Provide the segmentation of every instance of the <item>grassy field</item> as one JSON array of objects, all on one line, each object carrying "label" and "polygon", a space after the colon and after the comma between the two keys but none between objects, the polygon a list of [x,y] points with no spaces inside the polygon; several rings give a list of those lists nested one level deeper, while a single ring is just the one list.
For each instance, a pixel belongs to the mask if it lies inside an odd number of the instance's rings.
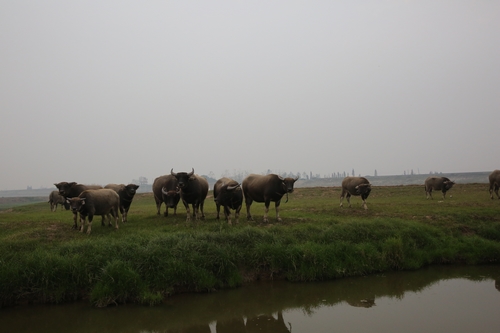
[{"label": "grassy field", "polygon": [[298,188],[290,195],[288,203],[282,202],[280,214],[284,222],[276,222],[272,203],[268,223],[262,223],[264,204],[252,204],[253,222],[247,222],[244,207],[238,224],[229,226],[223,221],[215,221],[215,206],[210,192],[205,204],[206,220],[186,223],[185,208],[179,204],[177,216],[157,216],[152,194],[137,194],[129,212],[129,221],[118,229],[100,226],[100,216],[94,220],[91,236],[72,230],[72,214],[68,211],[51,212],[46,202],[19,206],[0,211],[0,306],[29,302],[55,303],[86,299],[96,306],[128,302],[156,305],[175,292],[207,292],[223,288],[233,288],[260,279],[287,279],[291,281],[319,281],[392,270],[413,270],[431,264],[479,264],[500,262],[500,200],[490,200],[486,184],[457,184],[443,201],[439,192],[434,194],[434,200],[426,200],[423,186],[388,186],[374,187],[368,201],[368,210],[362,209],[359,197],[352,197],[352,207],[339,208],[340,189],[336,187]]}]

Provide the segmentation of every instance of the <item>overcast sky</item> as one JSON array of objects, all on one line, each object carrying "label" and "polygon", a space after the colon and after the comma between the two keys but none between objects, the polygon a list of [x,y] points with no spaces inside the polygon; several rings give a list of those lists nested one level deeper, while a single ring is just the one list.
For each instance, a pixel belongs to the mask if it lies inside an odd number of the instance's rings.
[{"label": "overcast sky", "polygon": [[213,173],[217,179],[227,172],[303,172],[323,175],[345,171],[363,175],[395,175],[414,169],[414,173],[488,171],[500,168],[498,149],[500,114],[500,2],[474,0],[358,1],[49,1],[0,0],[0,190],[47,187],[63,180],[89,184],[126,183],[143,176],[149,179],[174,171],[191,171],[201,175]]}]

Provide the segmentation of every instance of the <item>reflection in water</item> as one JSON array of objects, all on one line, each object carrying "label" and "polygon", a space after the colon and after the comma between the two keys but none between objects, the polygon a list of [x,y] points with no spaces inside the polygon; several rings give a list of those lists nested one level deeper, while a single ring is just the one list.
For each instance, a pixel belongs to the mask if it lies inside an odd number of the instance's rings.
[{"label": "reflection in water", "polygon": [[[477,266],[469,267],[444,266],[427,268],[412,272],[396,272],[365,277],[349,278],[319,283],[292,283],[282,282],[260,283],[237,289],[207,294],[178,295],[170,298],[163,306],[150,307],[127,305],[102,309],[93,308],[87,303],[69,304],[53,306],[28,306],[0,309],[0,326],[2,331],[21,333],[27,332],[52,333],[64,332],[157,333],[184,333],[291,332],[326,332],[351,330],[354,326],[357,332],[370,331],[422,331],[423,324],[457,322],[454,332],[465,332],[469,329],[495,333],[500,323],[495,314],[500,304],[500,266]],[[438,311],[443,308],[454,308],[451,312],[444,314]],[[436,327],[434,331],[446,331],[444,327]],[[433,331],[431,326],[425,330]],[[458,313],[462,309],[467,313]]]}]

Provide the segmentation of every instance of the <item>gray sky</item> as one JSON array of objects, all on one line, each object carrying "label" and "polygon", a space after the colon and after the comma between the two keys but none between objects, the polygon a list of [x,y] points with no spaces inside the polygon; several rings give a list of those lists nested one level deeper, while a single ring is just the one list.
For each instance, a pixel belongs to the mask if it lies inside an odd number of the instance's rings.
[{"label": "gray sky", "polygon": [[363,175],[394,175],[413,169],[422,173],[487,171],[500,168],[497,146],[500,100],[500,1],[490,1],[192,1],[26,1],[0,0],[0,125],[0,190],[46,187],[61,181],[101,184],[128,183],[142,175],[151,180],[170,171],[190,171],[192,166],[198,174],[214,173],[217,179],[226,172],[304,172],[322,175],[345,171]]}]

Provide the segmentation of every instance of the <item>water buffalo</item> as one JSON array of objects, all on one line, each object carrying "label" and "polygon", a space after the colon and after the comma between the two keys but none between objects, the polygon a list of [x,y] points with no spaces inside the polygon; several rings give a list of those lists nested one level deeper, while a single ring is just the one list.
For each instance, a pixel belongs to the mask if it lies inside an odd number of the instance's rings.
[{"label": "water buffalo", "polygon": [[445,198],[446,192],[452,188],[455,183],[449,179],[445,177],[428,177],[425,181],[425,185],[426,197],[428,200],[429,196],[432,200],[432,190],[437,190],[435,191],[441,190],[443,195],[443,199]]},{"label": "water buffalo", "polygon": [[355,196],[361,196],[363,203],[363,208],[368,210],[366,201],[371,191],[371,185],[367,179],[363,177],[345,177],[342,182],[341,187],[342,188],[340,198],[340,207],[343,207],[343,200],[345,196],[350,208],[351,206],[350,197],[354,195]]},{"label": "water buffalo", "polygon": [[170,175],[165,175],[158,177],[154,180],[152,188],[157,209],[157,215],[160,215],[160,209],[163,202],[166,207],[164,215],[166,218],[168,215],[168,209],[173,207],[174,213],[172,214],[176,215],[177,206],[180,199],[180,190],[178,187],[178,181],[174,176]]},{"label": "water buffalo", "polygon": [[220,178],[214,185],[213,193],[217,211],[217,215],[216,219],[219,220],[220,210],[220,206],[223,206],[224,214],[227,221],[230,226],[231,224],[231,216],[230,209],[235,210],[235,220],[237,224],[239,221],[239,216],[241,208],[242,208],[243,196],[242,190],[240,184],[234,180],[229,178]]},{"label": "water buffalo", "polygon": [[57,209],[57,205],[60,204],[65,207],[66,210],[69,210],[69,206],[66,202],[64,197],[59,194],[59,193],[60,192],[55,190],[50,193],[48,202],[50,205],[50,207],[51,211],[55,212]]},{"label": "water buffalo", "polygon": [[[98,189],[102,189],[102,186],[96,185],[88,185],[78,184],[75,182],[62,182],[54,184],[59,191],[59,194],[63,196],[65,199],[70,198],[77,197],[85,190]],[[77,212],[73,212],[73,218],[74,224],[72,228],[77,229]]]},{"label": "water buffalo", "polygon": [[120,212],[122,216],[122,221],[123,223],[127,222],[127,218],[129,209],[133,199],[139,186],[140,185],[130,184],[126,185],[122,184],[109,184],[104,187],[106,189],[111,189],[115,191],[119,195],[120,199]]},{"label": "water buffalo", "polygon": [[204,206],[204,201],[207,195],[209,186],[208,181],[204,178],[194,174],[194,167],[190,173],[182,172],[174,173],[172,168],[171,171],[171,175],[177,179],[180,192],[180,197],[187,211],[187,222],[190,222],[190,213],[189,204],[192,204],[193,212],[193,216],[197,221],[198,217],[198,209],[201,213],[201,218],[203,221],[205,217],[203,208]]},{"label": "water buffalo", "polygon": [[284,194],[292,193],[294,190],[294,184],[298,179],[299,177],[294,178],[286,177],[288,178],[283,178],[275,174],[261,175],[252,174],[243,179],[242,186],[247,212],[247,220],[252,221],[253,219],[250,213],[250,207],[253,201],[258,202],[265,202],[265,207],[264,222],[268,223],[268,216],[269,206],[271,201],[275,202],[276,218],[278,222],[282,221],[279,215],[279,208],[281,200]]},{"label": "water buffalo", "polygon": [[489,184],[490,184],[489,188],[490,198],[493,199],[493,192],[498,196],[496,197],[500,199],[499,193],[500,183],[500,170],[494,170],[489,176]]},{"label": "water buffalo", "polygon": [[113,189],[98,189],[96,190],[85,190],[77,197],[71,198],[67,198],[67,200],[73,213],[75,214],[79,211],[81,226],[80,231],[84,233],[85,221],[88,215],[88,223],[87,234],[91,234],[91,227],[94,215],[101,215],[102,219],[101,223],[104,227],[105,216],[108,216],[109,221],[109,225],[111,225],[111,220],[108,215],[111,214],[115,220],[115,229],[118,229],[118,221],[120,205],[120,197]]}]

